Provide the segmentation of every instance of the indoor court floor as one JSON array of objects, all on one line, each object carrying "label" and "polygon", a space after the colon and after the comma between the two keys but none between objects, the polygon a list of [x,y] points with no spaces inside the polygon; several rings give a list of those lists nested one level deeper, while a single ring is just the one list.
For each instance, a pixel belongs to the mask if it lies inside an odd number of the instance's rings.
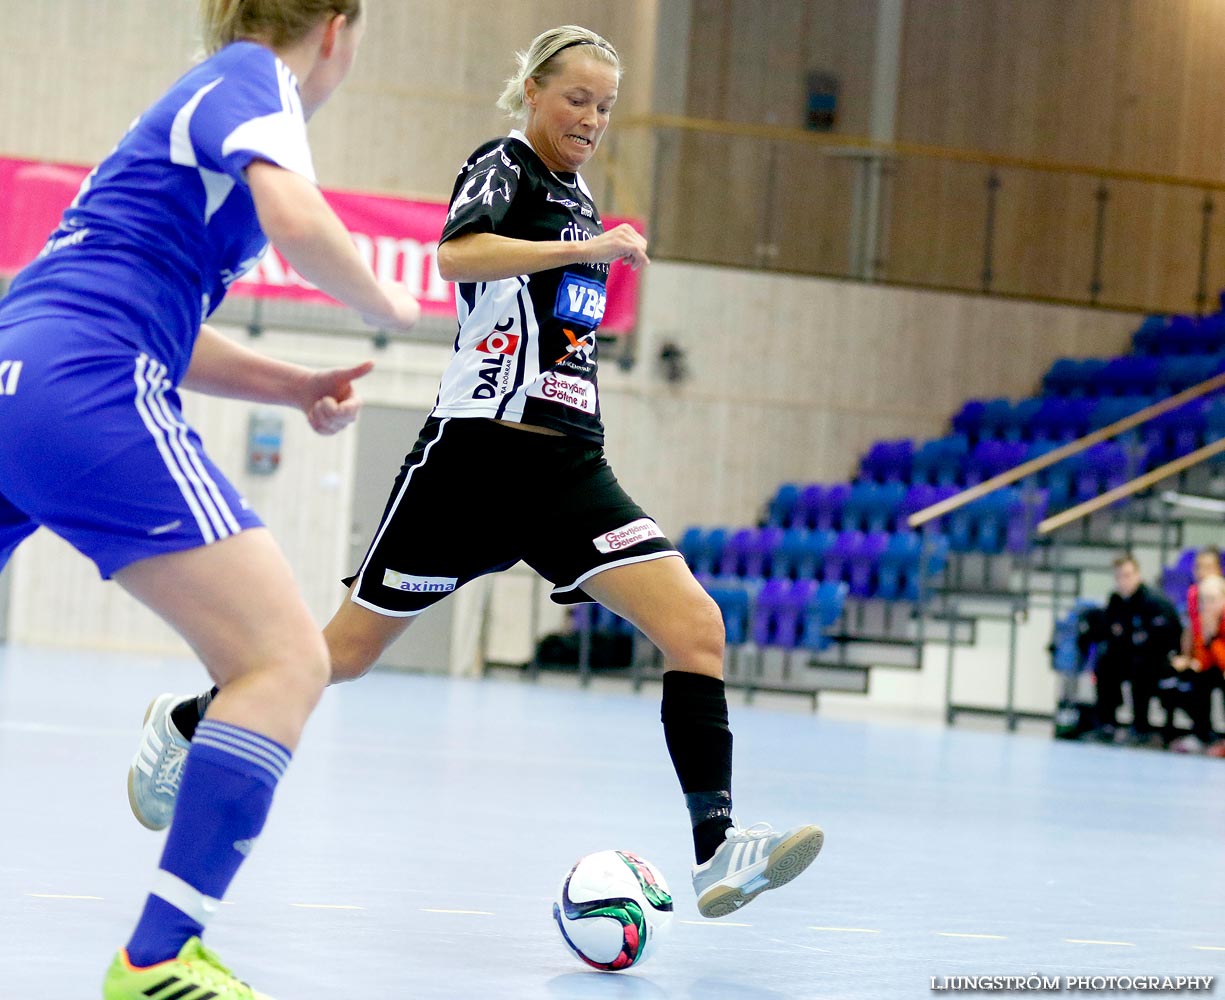
[{"label": "indoor court floor", "polygon": [[[825,851],[803,877],[722,921],[698,918],[689,879],[688,819],[663,745],[656,690],[601,683],[586,691],[552,678],[536,685],[508,676],[479,681],[378,673],[327,694],[282,785],[268,827],[207,936],[228,963],[276,1000],[487,1000],[792,1000],[931,997],[931,978],[976,975],[1225,975],[1225,761],[1050,740],[1041,734],[831,719],[808,711],[806,701],[731,707],[736,743],[735,801],[741,822],[820,823],[826,830]],[[139,827],[129,814],[124,783],[146,702],[161,690],[196,691],[205,683],[202,669],[187,661],[0,647],[0,1000],[93,1000],[114,950],[125,940],[142,902],[163,838]],[[660,866],[676,895],[676,922],[650,962],[626,974],[590,972],[565,951],[551,920],[551,899],[563,874],[579,855],[604,848],[630,849]]]}]

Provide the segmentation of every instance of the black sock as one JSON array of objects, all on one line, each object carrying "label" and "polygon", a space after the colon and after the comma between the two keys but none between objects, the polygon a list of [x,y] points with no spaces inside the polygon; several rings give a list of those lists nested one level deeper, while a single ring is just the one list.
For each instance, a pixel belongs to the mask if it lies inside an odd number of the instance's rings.
[{"label": "black sock", "polygon": [[696,861],[700,864],[708,860],[725,838],[725,832],[731,825],[732,735],[729,728],[725,687],[722,680],[704,675],[673,670],[664,673],[661,715],[667,746],[685,797],[693,828]]},{"label": "black sock", "polygon": [[182,736],[189,741],[193,739],[198,724],[204,717],[208,707],[215,695],[220,691],[215,686],[207,692],[196,697],[190,698],[177,705],[171,712],[171,720]]}]

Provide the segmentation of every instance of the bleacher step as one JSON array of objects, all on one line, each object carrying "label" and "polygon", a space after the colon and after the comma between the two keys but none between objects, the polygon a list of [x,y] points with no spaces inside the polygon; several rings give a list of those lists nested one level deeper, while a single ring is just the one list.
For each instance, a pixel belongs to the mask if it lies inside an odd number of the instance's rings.
[{"label": "bleacher step", "polygon": [[[974,646],[977,639],[977,621],[972,617],[963,615],[951,616],[943,612],[933,611],[923,618],[923,638],[926,643],[943,643],[947,645],[949,638],[950,616],[953,624],[953,645],[958,646]],[[915,636],[917,640],[918,631],[916,623]]]},{"label": "bleacher step", "polygon": [[725,679],[730,686],[775,691],[810,693],[824,691],[833,691],[862,694],[867,692],[869,671],[865,665],[830,662],[809,662],[806,651],[797,650],[790,652],[775,648],[759,650],[752,646],[743,648],[725,672]]},{"label": "bleacher step", "polygon": [[920,665],[920,648],[917,643],[908,641],[866,641],[856,638],[838,642],[829,649],[812,655],[812,662],[857,668],[888,667],[907,669],[917,669]]}]

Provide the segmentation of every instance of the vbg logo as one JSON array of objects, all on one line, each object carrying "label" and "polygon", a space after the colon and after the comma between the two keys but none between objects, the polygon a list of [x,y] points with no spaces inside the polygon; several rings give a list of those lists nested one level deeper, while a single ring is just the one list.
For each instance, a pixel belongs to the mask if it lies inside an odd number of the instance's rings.
[{"label": "vbg logo", "polygon": [[589,328],[598,326],[604,315],[606,304],[606,295],[604,286],[598,282],[567,273],[561,282],[555,304],[555,316],[563,321],[577,324]]},{"label": "vbg logo", "polygon": [[15,361],[5,360],[0,362],[0,395],[15,395],[23,364],[21,360]]}]

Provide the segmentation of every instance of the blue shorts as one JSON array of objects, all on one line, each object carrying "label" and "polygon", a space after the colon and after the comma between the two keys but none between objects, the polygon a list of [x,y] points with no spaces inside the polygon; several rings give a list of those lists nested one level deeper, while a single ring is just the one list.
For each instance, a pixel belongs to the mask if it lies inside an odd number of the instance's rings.
[{"label": "blue shorts", "polygon": [[199,437],[184,421],[177,392],[167,377],[167,366],[112,337],[82,328],[75,320],[45,320],[0,330],[0,569],[20,542],[41,525],[58,534],[95,563],[104,579],[137,560],[208,544],[263,523],[205,453]]}]

